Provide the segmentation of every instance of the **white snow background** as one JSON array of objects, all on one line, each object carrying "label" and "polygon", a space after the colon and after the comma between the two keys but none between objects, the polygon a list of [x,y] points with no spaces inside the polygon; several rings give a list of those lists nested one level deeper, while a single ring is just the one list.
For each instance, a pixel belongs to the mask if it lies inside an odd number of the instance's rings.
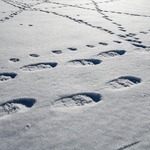
[{"label": "white snow background", "polygon": [[0,0],[0,149],[3,150],[122,150],[126,149],[131,150],[150,150],[150,0],[61,0]]}]

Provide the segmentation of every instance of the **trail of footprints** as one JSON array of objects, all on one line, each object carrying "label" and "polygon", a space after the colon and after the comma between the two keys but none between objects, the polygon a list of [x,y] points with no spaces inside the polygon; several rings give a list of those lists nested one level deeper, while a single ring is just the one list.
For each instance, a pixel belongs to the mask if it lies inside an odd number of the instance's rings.
[{"label": "trail of footprints", "polygon": [[[18,12],[14,13],[14,15],[16,15],[24,10],[37,11],[37,9],[32,8],[32,7],[41,3],[50,3],[58,5],[73,7],[75,7],[83,9],[88,9],[88,8],[81,7],[80,5],[72,5],[60,3],[48,1],[48,0],[35,3],[36,4],[28,4],[15,1],[11,0],[9,1],[3,0],[3,1],[20,9]],[[104,19],[110,21],[117,26],[118,26],[118,29],[123,32],[126,32],[126,28],[125,30],[123,26],[122,28],[122,25],[115,22],[106,15],[105,16],[105,12],[115,13],[119,14],[123,14],[137,16],[141,16],[141,15],[135,14],[126,13],[111,11],[107,11],[100,9],[99,8],[98,3],[101,3],[101,2],[98,2],[92,1],[92,3],[81,4],[81,5],[85,5],[94,4],[95,8],[96,9],[89,9],[91,10],[96,11],[102,15]],[[52,13],[52,14],[67,18],[76,22],[84,24],[93,28],[98,28],[96,29],[101,30],[109,33],[110,34],[116,34],[111,31],[100,26],[96,26],[82,20],[79,20],[75,18],[73,18],[67,15],[63,15],[56,12],[46,11],[40,9],[39,11],[41,11],[47,13]],[[124,41],[125,40],[131,42],[132,45],[136,47],[145,48],[150,48],[150,46],[147,46],[143,44],[139,44],[139,42],[142,43],[142,42],[135,39],[125,39],[124,38],[126,38],[126,35],[116,35],[119,37],[123,38]],[[0,20],[2,22],[11,18],[7,17],[4,17],[6,18]],[[109,0],[111,1],[106,1],[102,2],[103,3],[113,2],[116,0]],[[142,18],[143,17],[150,17],[150,16],[148,16],[142,15]],[[71,49],[69,50],[75,51],[75,49]],[[13,17],[13,14],[11,14],[10,17]],[[32,24],[31,26],[33,26]],[[145,35],[145,32],[144,33]]]},{"label": "trail of footprints", "polygon": [[[70,95],[62,96],[58,99],[53,101],[51,105],[54,107],[58,107],[63,108],[65,107],[70,108],[88,106],[98,103],[102,100],[102,98],[101,94],[93,92],[85,92],[81,93],[77,93]],[[4,103],[0,104],[0,116],[3,116],[7,114],[12,114],[18,112],[22,112],[29,109],[30,108],[35,104],[36,100],[32,98],[19,98],[21,99],[16,99],[8,101]],[[139,77],[131,76],[122,76],[107,82],[106,84],[108,88],[117,89],[119,89],[128,88],[138,84],[142,81]],[[40,63],[36,63],[25,65],[19,68],[23,71],[39,71],[47,69],[55,68],[58,64],[57,62],[38,62]],[[102,63],[102,60],[97,59],[93,58],[86,58],[84,59],[76,59],[68,61],[67,64],[74,66],[93,66],[98,65]],[[143,45],[141,41],[136,36],[136,34],[132,33],[128,33],[125,35],[120,34],[116,36],[124,39],[129,42],[133,45],[137,47],[143,48],[147,48],[147,46]],[[78,20],[67,15],[57,14],[59,13],[41,10],[39,10],[44,12],[49,13],[67,18],[76,22],[85,24],[92,27],[92,28],[96,28],[107,32],[111,34],[115,34],[113,32],[99,26],[94,26],[91,24],[82,20]],[[97,56],[101,58],[112,58],[117,56],[120,57],[126,53],[126,51],[124,50],[107,50],[109,51],[104,51],[97,54],[96,56]],[[121,12],[109,11],[101,10],[99,9],[97,4],[93,1],[96,11],[100,12],[106,20],[110,21],[114,24],[117,25],[119,30],[125,32],[127,31],[122,27],[122,25],[115,22],[108,17],[102,12],[108,12],[121,14],[123,13]],[[27,5],[22,3],[15,4],[12,0],[9,3],[14,6],[20,8],[20,10],[11,14],[10,16],[0,20],[2,22],[11,18],[12,18],[19,13],[21,13],[23,10],[28,8],[31,9],[31,5]],[[0,73],[0,82],[11,80],[16,78],[17,74],[15,73],[11,73],[5,72],[7,73]],[[61,54],[64,52],[61,50],[52,50],[51,52],[54,54]],[[10,60],[8,61],[15,63],[20,61],[20,59],[18,58],[10,58]],[[28,55],[32,58],[36,58],[41,56],[40,55],[33,53]],[[78,49],[74,47],[68,47],[67,49],[70,51],[76,52]],[[63,6],[67,6],[78,7],[83,9],[87,9],[87,8],[76,6],[78,5],[71,5],[63,4]],[[99,42],[98,44],[101,46],[106,46],[109,44],[105,42]],[[91,49],[95,47],[95,45],[89,44],[87,44],[86,47]],[[112,41],[116,43],[120,44],[123,42],[116,40]],[[140,16],[139,15],[124,13],[122,14]],[[116,1],[114,0],[108,0],[110,1],[105,1],[106,3]],[[143,34],[147,34],[146,32],[142,31],[139,33]],[[56,2],[44,1],[47,2],[54,3]],[[6,0],[2,0],[4,1],[8,3]],[[144,17],[148,17],[150,16],[146,16]],[[90,4],[87,3],[86,5]],[[40,3],[35,4],[36,5]]]},{"label": "trail of footprints", "polygon": [[[62,96],[58,99],[53,101],[51,104],[52,107],[63,108],[74,108],[86,106],[90,106],[94,104],[98,104],[102,99],[102,98],[101,94],[93,92],[85,92],[81,93],[77,93],[70,95]],[[35,99],[31,99],[21,98],[22,99],[17,99],[6,102],[0,105],[0,116],[3,116],[7,114],[12,114],[18,112],[24,112],[24,110],[27,110],[33,106],[36,101]],[[121,76],[106,83],[107,87],[116,90],[114,89],[119,89],[128,88],[140,83],[141,83],[141,79],[137,77],[133,76]],[[26,65],[20,68],[23,71],[37,71],[46,69],[55,68],[58,64],[55,62],[40,62],[42,63],[38,63]],[[98,65],[103,62],[101,61],[103,60],[95,59],[77,59],[66,62],[70,65],[77,66],[89,66]],[[127,52],[124,50],[111,50],[107,51],[101,52],[100,53],[95,56],[97,56],[103,58],[111,58],[124,55]],[[0,76],[0,81],[4,81],[12,79],[13,79],[18,75],[15,73],[1,73]],[[62,54],[62,50],[52,50],[52,53],[57,54]],[[36,58],[40,56],[40,55],[33,53],[28,55],[31,57]],[[20,59],[18,58],[12,58],[9,60],[16,62]],[[97,43],[103,46],[104,46],[109,43],[101,42]],[[88,46],[86,45],[86,47],[90,47]],[[77,51],[77,48],[73,48],[76,49]]]}]

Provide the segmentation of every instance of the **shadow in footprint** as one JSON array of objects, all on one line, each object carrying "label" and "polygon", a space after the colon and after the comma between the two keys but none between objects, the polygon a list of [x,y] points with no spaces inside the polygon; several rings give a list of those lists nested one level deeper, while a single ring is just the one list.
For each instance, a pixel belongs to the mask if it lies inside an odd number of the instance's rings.
[{"label": "shadow in footprint", "polygon": [[102,61],[98,59],[75,59],[77,60],[72,60],[67,63],[79,66],[84,66],[93,65],[97,65],[101,63]]},{"label": "shadow in footprint", "polygon": [[106,84],[108,85],[112,88],[117,89],[128,87],[130,87],[136,84],[137,84],[141,83],[141,79],[137,77],[131,76],[122,76],[118,78],[110,81]]},{"label": "shadow in footprint", "polygon": [[14,79],[17,75],[16,73],[0,73],[0,81],[5,81],[10,79]]},{"label": "shadow in footprint", "polygon": [[73,107],[78,106],[91,105],[95,103],[98,103],[102,98],[100,94],[98,93],[88,92],[84,92],[82,93],[78,93],[70,95],[64,96],[63,96],[59,99],[58,99],[51,104],[55,106],[58,107]]},{"label": "shadow in footprint", "polygon": [[110,57],[114,57],[119,55],[123,55],[127,52],[124,50],[111,50],[109,51],[102,52],[98,54],[97,55],[97,56]]},{"label": "shadow in footprint", "polygon": [[21,69],[24,71],[39,71],[40,70],[53,68],[57,66],[57,63],[53,62],[46,62],[44,63],[38,63],[34,64],[26,65],[20,68]]},{"label": "shadow in footprint", "polygon": [[0,105],[0,116],[6,115],[7,114],[11,114],[15,113],[19,111],[24,111],[28,109],[26,108],[30,108],[35,104],[36,100],[32,98],[19,98],[21,99],[16,99],[8,101]]}]

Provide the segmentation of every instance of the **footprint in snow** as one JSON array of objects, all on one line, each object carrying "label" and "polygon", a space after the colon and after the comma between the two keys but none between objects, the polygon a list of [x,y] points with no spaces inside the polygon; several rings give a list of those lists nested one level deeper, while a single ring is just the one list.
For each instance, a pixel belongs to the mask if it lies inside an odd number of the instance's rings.
[{"label": "footprint in snow", "polygon": [[64,96],[63,96],[59,99],[58,99],[51,104],[55,107],[66,107],[71,108],[77,106],[81,106],[79,107],[87,105],[88,106],[99,102],[99,100],[100,102],[102,98],[100,94],[98,93],[88,92],[84,92],[82,93],[78,93],[70,95]]},{"label": "footprint in snow", "polygon": [[77,60],[72,60],[67,63],[73,65],[78,66],[84,66],[97,65],[101,63],[102,61],[98,59],[75,59]]},{"label": "footprint in snow", "polygon": [[17,112],[23,112],[27,110],[32,107],[33,107],[34,103],[35,105],[36,100],[32,98],[19,98],[21,99],[16,99],[8,101],[4,103],[0,104],[0,116],[3,116],[9,114],[13,114]]},{"label": "footprint in snow", "polygon": [[53,62],[43,62],[39,63],[26,65],[20,68],[21,69],[24,71],[38,71],[46,69],[50,69],[56,67],[57,65],[57,63]]},{"label": "footprint in snow", "polygon": [[18,75],[15,73],[11,73],[5,72],[7,73],[0,73],[0,82],[2,81],[11,80],[9,79],[13,79]]},{"label": "footprint in snow", "polygon": [[124,50],[111,50],[109,51],[102,52],[98,54],[97,55],[97,56],[108,57],[114,57],[119,55],[123,55],[127,52]]},{"label": "footprint in snow", "polygon": [[108,82],[107,83],[108,86],[114,89],[119,89],[133,86],[133,85],[141,83],[141,79],[137,77],[131,76],[121,76],[121,77],[114,79]]}]

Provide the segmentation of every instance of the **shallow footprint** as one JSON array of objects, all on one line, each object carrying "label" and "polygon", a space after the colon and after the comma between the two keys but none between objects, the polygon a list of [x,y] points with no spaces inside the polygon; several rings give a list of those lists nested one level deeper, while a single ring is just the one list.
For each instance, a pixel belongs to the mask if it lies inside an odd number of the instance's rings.
[{"label": "shallow footprint", "polygon": [[97,55],[97,56],[110,57],[114,57],[120,55],[124,55],[126,51],[124,50],[111,50],[109,51],[102,52],[98,54]]},{"label": "shallow footprint", "polygon": [[83,93],[78,93],[70,95],[64,96],[63,96],[59,99],[58,99],[51,104],[54,105],[56,107],[73,107],[78,106],[91,105],[99,102],[101,99],[102,98],[100,94],[98,93],[87,92]]},{"label": "shallow footprint", "polygon": [[8,101],[2,104],[0,104],[0,116],[3,116],[8,114],[12,114],[20,111],[22,112],[28,110],[30,108],[35,104],[36,100],[32,98],[19,98],[21,99],[16,99]]},{"label": "shallow footprint", "polygon": [[102,61],[98,59],[75,59],[77,60],[72,60],[67,63],[77,66],[84,66],[97,65],[101,63]]},{"label": "shallow footprint", "polygon": [[21,69],[24,71],[37,71],[47,69],[53,68],[57,66],[57,63],[53,62],[46,62],[44,63],[38,63],[34,64],[26,65],[20,68]]},{"label": "shallow footprint", "polygon": [[117,89],[128,87],[130,87],[136,84],[137,84],[141,83],[141,79],[137,77],[131,76],[122,76],[118,78],[110,81],[107,83],[108,86],[112,88]]},{"label": "shallow footprint", "polygon": [[13,79],[18,75],[15,73],[0,73],[0,81],[5,81],[8,80]]}]

